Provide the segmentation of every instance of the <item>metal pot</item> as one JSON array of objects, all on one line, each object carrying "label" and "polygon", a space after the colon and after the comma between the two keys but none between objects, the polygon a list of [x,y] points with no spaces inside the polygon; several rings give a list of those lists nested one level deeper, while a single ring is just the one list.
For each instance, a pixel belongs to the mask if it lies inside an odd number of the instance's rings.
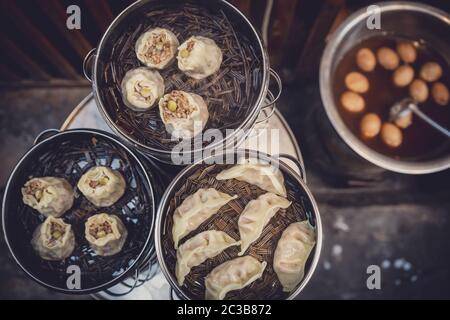
[{"label": "metal pot", "polygon": [[[262,111],[275,107],[275,103],[281,95],[282,87],[281,79],[275,71],[270,68],[267,51],[258,33],[245,16],[234,6],[224,0],[201,0],[191,2],[211,10],[223,10],[236,27],[249,38],[256,52],[261,56],[262,64],[260,68],[262,71],[262,79],[256,102],[251,106],[249,111],[233,134],[227,136],[222,140],[215,141],[202,149],[193,149],[189,153],[194,159],[194,154],[201,152],[207,149],[214,150],[218,148],[218,146],[226,148],[233,145],[238,131],[244,130],[247,134],[254,125]],[[116,17],[103,36],[97,48],[88,53],[83,64],[84,73],[86,78],[91,81],[96,101],[102,115],[109,126],[121,137],[131,143],[145,154],[166,163],[172,163],[172,151],[158,149],[144,144],[131,136],[114,122],[105,106],[106,103],[99,94],[99,88],[100,76],[104,70],[104,62],[107,56],[107,52],[113,47],[114,42],[114,38],[124,30],[130,21],[139,12],[149,12],[156,9],[162,9],[171,4],[180,2],[184,3],[187,1],[173,0],[141,0],[132,4]],[[278,93],[272,94],[269,90],[269,80],[270,76],[274,79],[278,87]],[[244,141],[245,137],[240,138],[238,143]],[[274,112],[268,112],[270,116]]]},{"label": "metal pot", "polygon": [[[40,284],[50,289],[68,294],[86,294],[105,290],[132,275],[137,279],[144,266],[154,259],[155,252],[152,237],[157,203],[152,185],[156,182],[136,154],[114,136],[99,130],[76,129],[60,132],[52,128],[43,132],[37,137],[33,146],[20,160],[9,177],[4,194],[2,209],[2,225],[7,246],[16,262],[28,276]],[[30,242],[33,231],[45,218],[22,202],[21,188],[30,176],[55,176],[64,177],[74,186],[83,172],[93,165],[107,165],[120,170],[128,182],[126,194],[116,203],[109,208],[95,208],[82,199],[82,196],[76,197],[73,207],[61,217],[71,224],[74,231],[77,245],[71,256],[63,261],[49,262],[41,259],[32,249]],[[102,212],[114,213],[121,217],[128,230],[128,237],[122,252],[110,257],[101,257],[92,253],[87,242],[84,238],[84,223],[89,215]],[[67,283],[69,275],[68,267],[78,266],[81,287],[68,288]]]},{"label": "metal pot", "polygon": [[[171,286],[173,291],[172,298],[177,299],[194,299],[192,294],[185,286],[179,286],[173,271],[174,266],[173,263],[168,261],[168,257],[165,253],[167,240],[172,235],[166,231],[168,220],[174,209],[172,202],[176,193],[182,190],[188,178],[202,166],[216,163],[220,166],[222,159],[228,159],[234,156],[237,163],[241,157],[257,159],[274,164],[283,172],[286,182],[298,189],[295,192],[296,196],[300,194],[300,200],[296,204],[300,206],[305,213],[305,218],[315,227],[316,233],[316,244],[309,258],[305,271],[305,275],[302,281],[295,290],[288,294],[280,295],[276,295],[269,299],[286,299],[290,300],[296,298],[305,287],[311,278],[317,266],[320,255],[322,244],[322,226],[319,211],[316,203],[306,184],[304,166],[297,160],[291,156],[283,154],[275,158],[260,152],[240,149],[238,151],[227,153],[226,158],[222,155],[211,156],[189,166],[182,170],[174,179],[168,187],[162,198],[161,202],[158,208],[155,229],[155,243],[158,260],[162,271]],[[277,159],[284,158],[295,163],[301,173],[301,176],[282,161]],[[254,299],[268,298],[259,296],[264,289],[262,288],[251,298]],[[273,281],[266,284],[268,286],[273,287]],[[202,280],[196,279],[195,282],[202,282]],[[193,183],[196,187],[197,182]],[[208,181],[212,180],[208,177]]]},{"label": "metal pot", "polygon": [[328,118],[341,138],[360,156],[376,165],[391,171],[408,174],[424,174],[441,171],[450,168],[450,154],[445,154],[433,159],[424,161],[409,161],[395,159],[376,152],[367,146],[356,136],[350,130],[345,124],[340,115],[333,96],[333,76],[338,63],[346,53],[351,48],[360,41],[376,35],[387,34],[393,34],[398,36],[423,39],[433,44],[434,48],[443,54],[445,59],[450,63],[450,44],[447,40],[450,32],[450,15],[433,7],[419,3],[405,2],[384,2],[375,4],[380,9],[382,29],[367,29],[366,22],[372,13],[364,8],[354,13],[343,22],[330,38],[322,57],[320,69],[320,87],[323,104]]}]

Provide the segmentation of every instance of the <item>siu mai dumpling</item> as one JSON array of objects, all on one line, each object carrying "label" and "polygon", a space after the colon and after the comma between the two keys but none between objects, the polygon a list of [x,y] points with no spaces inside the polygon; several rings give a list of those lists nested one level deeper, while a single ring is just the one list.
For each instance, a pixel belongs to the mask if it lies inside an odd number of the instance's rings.
[{"label": "siu mai dumpling", "polygon": [[125,192],[126,184],[125,180],[120,172],[103,166],[97,166],[88,170],[81,178],[78,183],[78,188],[89,201],[98,207],[107,207],[112,205],[118,201],[122,197]]},{"label": "siu mai dumpling", "polygon": [[250,256],[245,256],[243,257],[239,257],[228,261],[214,268],[207,276],[205,280],[206,291],[205,296],[206,300],[223,300],[228,292],[241,289],[249,285],[261,277],[267,264],[266,262],[260,262],[256,259]]},{"label": "siu mai dumpling", "polygon": [[196,94],[177,90],[170,93],[165,95],[159,102],[160,115],[162,120],[165,125],[167,132],[177,139],[187,139],[192,138],[198,134],[201,133],[207,122],[209,117],[208,107],[202,97]]},{"label": "siu mai dumpling", "polygon": [[283,291],[290,292],[300,283],[304,276],[304,271],[306,262],[315,244],[315,231],[308,221],[301,222],[297,222],[290,225],[284,230],[275,250],[274,257],[273,266],[279,280],[283,287]]},{"label": "siu mai dumpling", "polygon": [[236,165],[219,173],[216,177],[217,180],[225,180],[234,179],[252,184],[266,191],[277,194],[283,197],[287,196],[283,173],[277,168],[267,163],[253,163],[248,160],[245,163]]},{"label": "siu mai dumpling", "polygon": [[191,268],[200,265],[208,259],[216,256],[226,249],[232,246],[236,246],[240,244],[240,242],[235,240],[223,231],[209,230],[200,233],[189,239],[178,248],[177,252],[176,275],[179,285],[182,286],[186,277],[190,272]]},{"label": "siu mai dumpling", "polygon": [[143,64],[151,68],[159,69],[163,69],[172,63],[175,59],[177,48],[179,46],[179,42],[174,33],[167,29],[159,28],[155,28],[149,30],[141,35],[136,42],[135,49],[137,57]]},{"label": "siu mai dumpling", "polygon": [[177,57],[179,69],[184,72],[188,76],[198,80],[203,79],[213,74],[218,71],[222,62],[223,56],[222,52],[215,42],[214,40],[200,36],[192,36],[179,47]]},{"label": "siu mai dumpling", "polygon": [[134,110],[139,111],[145,111],[151,108],[164,94],[164,81],[158,71],[153,71],[144,67],[129,70],[122,81],[121,86],[123,101],[125,105]]},{"label": "siu mai dumpling", "polygon": [[56,218],[49,216],[45,221],[36,228],[31,241],[32,246],[38,255],[44,260],[57,261],[63,260],[70,256],[75,247],[75,239],[73,231],[70,224],[66,224],[61,218]]},{"label": "siu mai dumpling", "polygon": [[209,188],[207,189],[200,189],[193,194],[187,197],[175,211],[173,217],[173,221],[172,234],[175,248],[177,249],[179,241],[185,236],[196,229],[205,221],[218,212],[220,208],[232,200],[237,198],[237,196],[231,196],[225,193],[220,192],[213,188]]},{"label": "siu mai dumpling", "polygon": [[101,213],[90,217],[85,224],[85,236],[91,247],[99,256],[111,256],[119,253],[122,249],[128,234],[127,230],[120,218],[115,215],[109,215],[105,213]]},{"label": "siu mai dumpling", "polygon": [[260,237],[264,228],[272,218],[278,211],[280,209],[287,209],[291,204],[291,202],[284,198],[272,193],[266,193],[253,200],[248,203],[242,212],[238,220],[238,224],[241,240],[241,250],[239,256],[243,255],[250,245]]},{"label": "siu mai dumpling", "polygon": [[74,194],[72,186],[64,178],[48,177],[42,177],[40,178],[34,178],[26,182],[24,186],[21,190],[23,198],[23,202],[45,216],[59,217],[72,207],[74,199]]}]

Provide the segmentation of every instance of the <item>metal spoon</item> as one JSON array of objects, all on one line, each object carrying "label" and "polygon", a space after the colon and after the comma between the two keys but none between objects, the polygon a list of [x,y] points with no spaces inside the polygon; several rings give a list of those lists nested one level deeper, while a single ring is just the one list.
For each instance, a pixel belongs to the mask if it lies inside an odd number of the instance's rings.
[{"label": "metal spoon", "polygon": [[418,116],[427,123],[439,131],[443,134],[450,138],[450,131],[437,123],[424,113],[420,110],[417,104],[414,100],[409,98],[406,98],[398,102],[393,105],[390,110],[389,120],[392,122],[400,118],[408,116],[412,112]]}]

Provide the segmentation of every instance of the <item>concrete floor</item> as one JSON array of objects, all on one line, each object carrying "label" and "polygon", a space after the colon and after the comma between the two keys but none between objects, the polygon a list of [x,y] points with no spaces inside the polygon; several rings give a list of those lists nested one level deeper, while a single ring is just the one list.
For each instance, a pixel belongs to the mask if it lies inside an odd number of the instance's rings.
[{"label": "concrete floor", "polygon": [[[447,238],[450,231],[450,177],[449,172],[421,177],[413,177],[383,172],[344,150],[340,159],[327,160],[321,154],[320,135],[308,119],[321,109],[319,93],[316,87],[307,86],[303,89],[293,88],[285,90],[280,108],[286,116],[298,138],[306,162],[309,186],[316,198],[320,209],[324,227],[324,245],[318,268],[311,281],[299,298],[304,299],[367,299],[450,298],[450,243]],[[89,88],[35,88],[28,89],[1,91],[0,108],[0,155],[2,162],[0,169],[0,189],[3,193],[6,179],[18,159],[31,146],[36,135],[46,128],[58,128],[69,113],[89,92]],[[0,241],[0,299],[67,299],[72,297],[54,293],[37,285],[26,277],[13,262],[2,237]],[[381,266],[381,290],[369,290],[366,285],[367,275],[366,270],[369,265]],[[351,168],[358,168],[357,174],[348,168],[348,162]],[[329,136],[330,141],[336,138]]]}]

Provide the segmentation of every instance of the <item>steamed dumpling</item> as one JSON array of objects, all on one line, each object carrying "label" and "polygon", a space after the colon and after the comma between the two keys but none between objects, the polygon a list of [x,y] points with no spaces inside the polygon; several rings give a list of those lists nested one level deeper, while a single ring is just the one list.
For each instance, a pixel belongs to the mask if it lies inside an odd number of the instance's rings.
[{"label": "steamed dumpling", "polygon": [[180,286],[182,286],[186,277],[192,268],[201,264],[208,259],[216,256],[229,247],[238,245],[241,243],[235,240],[225,233],[225,232],[213,230],[209,230],[200,233],[188,240],[179,247],[177,252],[176,276]]},{"label": "steamed dumpling", "polygon": [[78,183],[78,188],[89,201],[98,207],[107,207],[112,205],[118,201],[123,195],[125,193],[126,183],[120,172],[103,166],[97,166],[88,170],[81,178]]},{"label": "steamed dumpling", "polygon": [[236,165],[219,173],[216,177],[217,180],[225,180],[234,179],[252,184],[266,191],[277,194],[283,197],[287,197],[286,189],[282,172],[277,168],[265,163],[251,163],[248,159],[245,163]]},{"label": "steamed dumpling", "polygon": [[253,200],[248,203],[239,217],[238,224],[241,240],[241,250],[239,256],[243,255],[250,245],[260,237],[263,230],[270,220],[281,208],[286,209],[291,205],[291,202],[284,198],[272,193],[266,193]]},{"label": "steamed dumpling", "polygon": [[70,256],[75,247],[75,239],[73,231],[70,224],[66,224],[62,219],[49,216],[45,221],[36,228],[31,241],[32,246],[34,249],[42,259],[53,261],[58,261],[63,260]]},{"label": "steamed dumpling", "polygon": [[283,287],[283,291],[288,292],[294,290],[304,277],[304,271],[306,262],[315,244],[315,231],[307,220],[302,222],[297,222],[290,225],[284,230],[275,250],[274,257],[273,266],[279,280]]},{"label": "steamed dumpling", "polygon": [[205,296],[206,300],[223,300],[228,292],[241,289],[249,285],[261,277],[267,264],[265,261],[261,263],[256,259],[250,256],[246,256],[233,259],[222,264],[213,269],[207,276],[205,280],[206,292]]},{"label": "steamed dumpling", "polygon": [[207,122],[209,117],[208,107],[202,97],[196,94],[177,90],[170,93],[165,95],[159,102],[160,115],[168,133],[177,138],[187,139],[192,138],[198,134],[201,133]]},{"label": "steamed dumpling", "polygon": [[184,236],[198,228],[201,224],[219,211],[219,209],[230,201],[237,198],[237,196],[231,196],[225,193],[220,192],[213,188],[207,189],[200,189],[193,194],[187,197],[175,211],[173,217],[173,221],[172,234],[175,248],[178,248],[178,243]]},{"label": "steamed dumpling", "polygon": [[222,62],[223,56],[222,52],[215,42],[214,40],[200,36],[193,36],[183,43],[178,49],[178,53],[177,57],[179,69],[189,76],[198,80],[203,79],[213,74],[218,71]]},{"label": "steamed dumpling", "polygon": [[91,247],[99,256],[111,256],[120,252],[126,240],[128,233],[120,218],[115,215],[109,215],[105,213],[101,213],[90,217],[85,224],[85,236]]},{"label": "steamed dumpling", "polygon": [[149,30],[141,35],[136,42],[135,49],[137,57],[142,63],[151,68],[163,69],[172,63],[174,60],[177,48],[179,46],[179,42],[174,33],[167,29],[159,28],[155,28]]},{"label": "steamed dumpling", "polygon": [[41,178],[34,178],[26,182],[24,186],[21,190],[23,198],[23,202],[45,216],[59,217],[72,207],[74,199],[74,193],[71,185],[64,178],[48,177],[43,177]]},{"label": "steamed dumpling", "polygon": [[144,67],[139,68],[128,71],[122,81],[121,86],[123,101],[125,105],[132,109],[139,111],[144,111],[150,109],[164,94],[164,81],[158,71],[153,71]]}]

